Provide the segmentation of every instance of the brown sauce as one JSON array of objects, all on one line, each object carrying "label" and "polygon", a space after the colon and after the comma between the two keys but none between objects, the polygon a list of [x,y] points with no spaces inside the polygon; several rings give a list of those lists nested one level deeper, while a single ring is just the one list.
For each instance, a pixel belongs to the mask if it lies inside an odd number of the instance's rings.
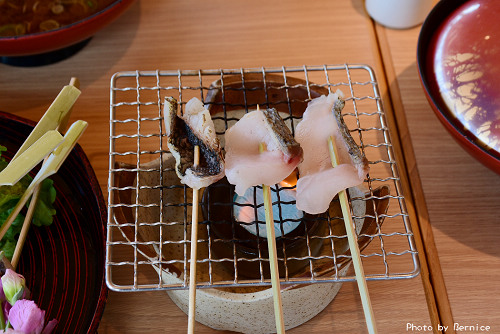
[{"label": "brown sauce", "polygon": [[116,0],[0,0],[0,37],[13,36],[18,36],[52,30],[68,25],[83,19],[96,13],[107,7]]}]

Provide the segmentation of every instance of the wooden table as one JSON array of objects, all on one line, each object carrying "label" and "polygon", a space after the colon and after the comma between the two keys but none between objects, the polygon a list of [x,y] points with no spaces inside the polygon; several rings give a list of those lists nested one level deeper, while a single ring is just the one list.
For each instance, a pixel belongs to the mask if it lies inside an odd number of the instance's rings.
[{"label": "wooden table", "polygon": [[[453,314],[460,325],[489,325],[494,333],[500,329],[499,298],[500,251],[495,245],[500,233],[500,219],[496,213],[500,197],[500,177],[485,168],[462,151],[440,125],[428,106],[418,80],[415,63],[415,49],[419,28],[397,31],[375,28],[365,13],[362,0],[322,1],[168,1],[141,0],[116,21],[96,35],[85,48],[71,58],[52,65],[34,68],[23,68],[0,65],[0,109],[37,121],[60,89],[73,76],[80,78],[82,94],[75,107],[71,120],[84,119],[90,124],[80,143],[88,156],[106,196],[108,169],[109,85],[111,76],[118,71],[137,70],[160,70],[290,66],[355,63],[367,64],[375,68],[378,78],[388,82],[384,103],[406,116],[410,136],[405,139],[413,146],[416,167],[409,178],[425,196],[416,200],[427,205],[428,210],[418,211],[425,223],[430,220],[439,253]],[[153,292],[127,293],[110,292],[99,329],[100,333],[180,333],[187,329],[187,316],[176,307],[163,291]],[[429,326],[431,322],[421,278],[408,280],[368,282],[379,333],[418,333],[417,329],[407,330],[407,326]],[[366,333],[363,314],[356,284],[345,283],[332,303],[316,317],[289,333]],[[199,334],[217,332],[198,323],[196,330]]]},{"label": "wooden table", "polygon": [[406,118],[427,208],[447,290],[454,320],[458,325],[491,326],[490,332],[497,332],[500,328],[500,319],[497,310],[500,305],[499,271],[500,267],[500,251],[497,246],[500,233],[500,218],[496,211],[500,206],[500,176],[485,167],[465,152],[443,128],[427,102],[419,81],[416,63],[416,46],[420,27],[402,31],[386,29],[379,27],[378,31],[381,38],[383,52],[394,104],[398,108],[403,111]]}]

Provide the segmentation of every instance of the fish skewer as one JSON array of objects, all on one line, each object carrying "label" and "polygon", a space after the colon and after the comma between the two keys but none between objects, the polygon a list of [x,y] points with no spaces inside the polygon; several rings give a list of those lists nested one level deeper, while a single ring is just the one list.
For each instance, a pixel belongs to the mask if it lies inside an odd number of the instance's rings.
[{"label": "fish skewer", "polygon": [[[266,222],[266,235],[268,243],[268,247],[276,327],[277,333],[284,333],[284,324],[278,266],[274,222],[270,189],[269,185],[278,183],[290,175],[302,160],[303,151],[275,108],[260,110],[257,106],[257,109],[246,114],[234,125],[227,130],[225,135],[226,161],[226,176],[229,183],[235,185],[235,190],[241,197],[250,186],[262,185]],[[265,168],[266,172],[262,173]]]},{"label": "fish skewer", "polygon": [[[341,190],[338,194],[347,234],[349,249],[350,249],[358,287],[360,294],[367,327],[370,334],[374,334],[377,333],[374,316],[365,276],[363,267],[361,261],[359,246],[352,217],[350,213],[348,200],[346,190]],[[328,144],[332,166],[334,168],[338,166],[338,156],[334,136],[329,136]]]},{"label": "fish skewer", "polygon": [[367,159],[352,137],[341,113],[345,104],[342,91],[338,90],[326,96],[322,96],[310,101],[303,117],[296,129],[297,140],[304,149],[304,162],[298,166],[300,175],[297,185],[297,191],[296,204],[297,208],[312,214],[319,214],[328,210],[331,200],[338,194],[345,225],[351,255],[360,294],[367,327],[370,334],[377,333],[374,317],[363,268],[354,223],[350,213],[350,209],[346,189],[362,184],[369,169]]},{"label": "fish skewer", "polygon": [[[274,219],[273,215],[271,194],[269,185],[262,184],[266,223],[266,228],[268,247],[269,260],[270,266],[271,280],[273,295],[273,301],[275,316],[275,320],[277,333],[285,333],[282,305],[282,301],[279,277],[275,231],[274,226]],[[264,142],[259,145],[259,151],[263,152],[266,151],[266,146]]]},{"label": "fish skewer", "polygon": [[167,137],[167,145],[176,162],[175,169],[177,175],[182,183],[193,189],[192,211],[191,244],[188,318],[188,333],[194,333],[196,297],[196,273],[198,228],[199,189],[206,187],[222,178],[224,174],[224,162],[219,141],[216,135],[215,128],[209,112],[198,99],[194,98],[187,102],[184,111],[177,113],[178,105],[177,100],[172,97],[166,97],[164,107],[164,119]]}]

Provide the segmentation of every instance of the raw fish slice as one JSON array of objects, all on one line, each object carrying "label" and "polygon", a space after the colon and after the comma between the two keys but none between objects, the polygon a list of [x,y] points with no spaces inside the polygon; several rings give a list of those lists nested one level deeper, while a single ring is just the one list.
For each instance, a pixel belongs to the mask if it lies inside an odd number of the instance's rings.
[{"label": "raw fish slice", "polygon": [[[194,189],[198,189],[206,187],[224,177],[224,161],[220,146],[216,134],[213,122],[208,111],[198,99],[194,98],[187,102],[184,112],[177,114],[177,101],[171,97],[166,97],[164,105],[164,116],[167,138],[167,146],[174,157],[176,161],[175,170],[182,183]],[[200,149],[200,160],[198,165],[194,168],[194,148],[197,144]]]},{"label": "raw fish slice", "polygon": [[[351,136],[340,114],[344,106],[343,95],[339,89],[335,93],[316,98],[309,103],[301,121],[296,127],[296,138],[304,151],[304,161],[298,166],[300,177],[297,183],[297,195],[296,204],[297,208],[311,214],[316,214],[325,212],[334,196],[341,190],[361,184],[368,172],[368,163],[365,157]],[[328,140],[331,135],[335,138],[339,163],[338,167],[332,168],[328,146]]]},{"label": "raw fish slice", "polygon": [[361,184],[363,180],[360,181],[356,168],[352,165],[348,164],[343,164],[333,168],[325,169],[316,173],[300,177],[297,183],[296,204],[297,209],[304,211],[310,214],[319,214],[325,212],[329,207],[332,200],[339,191]]},{"label": "raw fish slice", "polygon": [[[275,109],[268,109],[263,111],[257,110],[247,113],[234,125],[227,130],[225,135],[226,165],[226,176],[229,182],[236,186],[236,193],[242,197],[249,187],[262,184],[271,185],[278,183],[291,174],[296,167],[302,160],[302,149],[293,137],[290,130],[285,124]],[[259,149],[260,142],[266,144],[267,150],[261,153]]]}]

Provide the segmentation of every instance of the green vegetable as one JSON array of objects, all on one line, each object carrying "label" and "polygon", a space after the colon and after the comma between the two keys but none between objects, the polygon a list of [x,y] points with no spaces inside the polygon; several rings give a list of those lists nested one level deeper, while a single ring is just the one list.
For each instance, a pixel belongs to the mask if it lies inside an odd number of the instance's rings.
[{"label": "green vegetable", "polygon": [[[53,216],[57,213],[53,206],[56,196],[56,191],[53,185],[53,181],[49,179],[45,179],[42,183],[38,201],[35,211],[33,215],[32,222],[35,226],[47,226],[53,223]],[[0,186],[0,226],[4,223],[32,180],[32,176],[26,175],[18,182],[12,186]],[[20,233],[24,219],[23,215],[19,214],[16,218],[4,237],[0,241],[0,250],[3,250],[6,256],[11,259],[13,255],[19,233]],[[1,155],[7,149],[0,144],[0,171],[4,169],[8,163]],[[29,206],[29,202],[25,205]]]},{"label": "green vegetable", "polygon": [[[56,198],[56,191],[53,185],[53,180],[49,179],[45,179],[42,183],[37,205],[32,219],[32,223],[36,226],[47,226],[53,223],[53,216],[57,213],[53,206]],[[29,206],[29,202],[27,205]]]},{"label": "green vegetable", "polygon": [[[7,258],[12,259],[16,245],[17,237],[21,231],[24,220],[24,216],[20,213],[15,219],[5,235],[0,242],[0,248],[4,253]],[[3,223],[8,217],[8,216],[12,210],[12,208],[9,210],[0,212],[0,221]]]}]

